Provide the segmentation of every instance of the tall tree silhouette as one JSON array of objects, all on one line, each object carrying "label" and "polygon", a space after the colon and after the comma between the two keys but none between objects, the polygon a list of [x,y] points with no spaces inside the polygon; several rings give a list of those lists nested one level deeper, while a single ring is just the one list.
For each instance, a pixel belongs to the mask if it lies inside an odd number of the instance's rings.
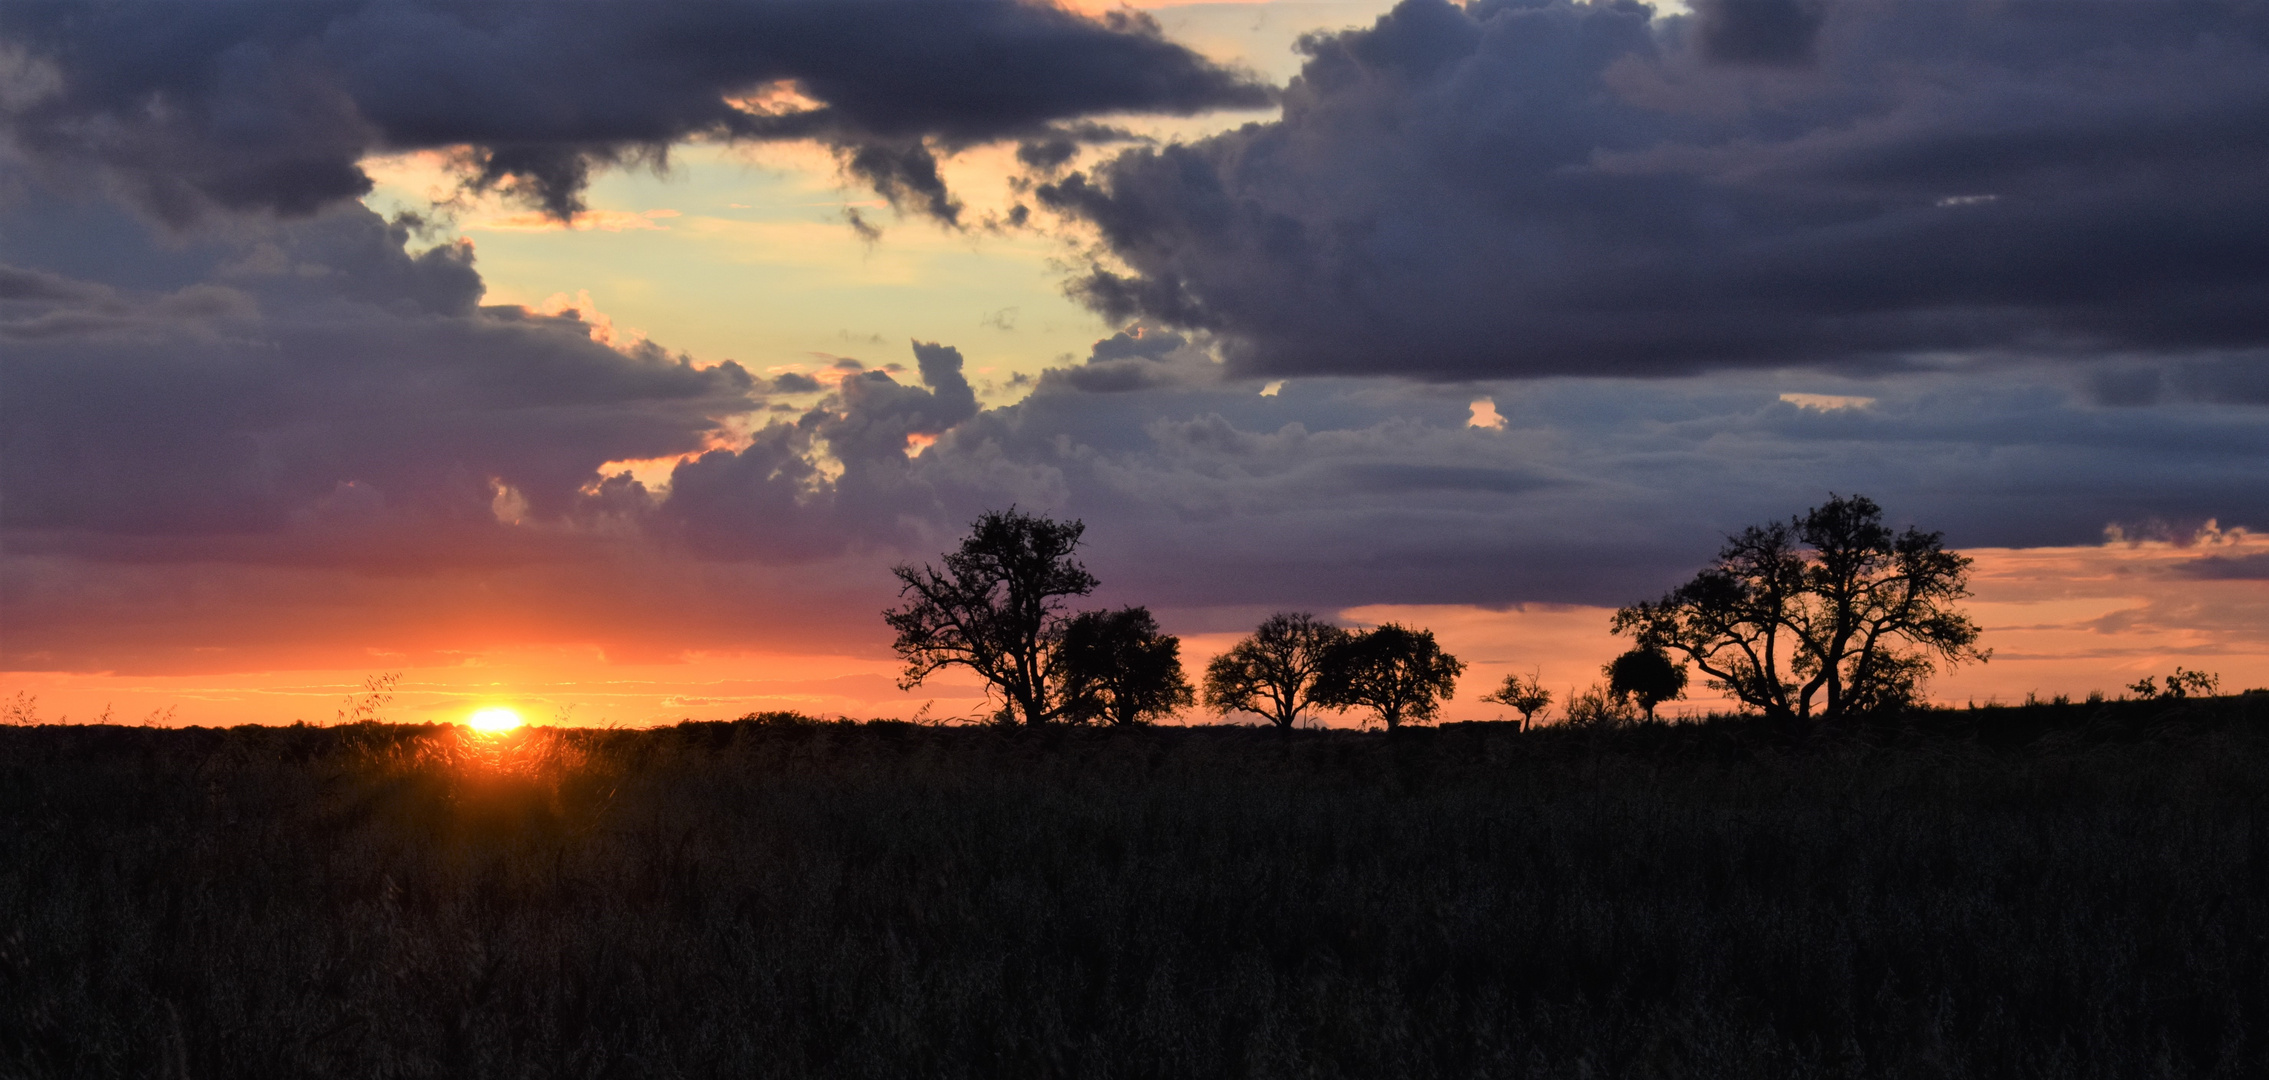
[{"label": "tall tree silhouette", "polygon": [[1021,513],[1012,508],[981,515],[958,550],[943,556],[944,567],[901,565],[892,570],[901,582],[902,606],[884,612],[885,621],[898,633],[894,648],[907,663],[898,685],[909,690],[942,667],[963,666],[977,673],[1004,699],[1005,718],[1035,725],[1057,717],[1060,707],[1055,637],[1063,619],[1061,598],[1089,594],[1099,582],[1073,558],[1085,525]]},{"label": "tall tree silhouette", "polygon": [[1162,634],[1147,607],[1128,607],[1113,611],[1085,611],[1064,623],[1056,642],[1063,685],[1061,710],[1066,719],[1082,722],[1100,720],[1120,727],[1160,720],[1193,703],[1195,696],[1179,662],[1179,637]]},{"label": "tall tree silhouette", "polygon": [[1430,630],[1412,630],[1391,622],[1341,640],[1326,652],[1318,679],[1317,702],[1343,708],[1368,707],[1391,732],[1407,721],[1428,722],[1438,715],[1440,701],[1450,697],[1465,664],[1440,649]]},{"label": "tall tree silhouette", "polygon": [[1910,529],[1900,534],[1883,525],[1881,507],[1863,496],[1831,499],[1790,522],[1751,527],[1729,539],[1714,563],[1659,601],[1625,606],[1612,619],[1613,632],[1633,635],[1640,647],[1681,652],[1719,689],[1768,715],[1787,718],[1832,717],[1904,707],[1919,700],[1922,686],[1938,665],[1987,660],[1989,653],[1975,647],[1980,630],[1953,605],[1967,595],[1968,558],[1944,549],[1941,533]]},{"label": "tall tree silhouette", "polygon": [[1255,632],[1209,662],[1205,678],[1205,704],[1220,713],[1247,712],[1262,715],[1278,728],[1290,730],[1302,716],[1324,705],[1315,698],[1318,673],[1329,650],[1349,636],[1347,631],[1324,622],[1307,612],[1278,612],[1261,623]]}]

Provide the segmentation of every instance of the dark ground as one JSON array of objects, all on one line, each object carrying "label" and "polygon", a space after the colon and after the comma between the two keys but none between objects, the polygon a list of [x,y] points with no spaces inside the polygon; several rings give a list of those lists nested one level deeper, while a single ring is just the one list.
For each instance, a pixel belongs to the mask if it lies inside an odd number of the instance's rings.
[{"label": "dark ground", "polygon": [[1102,1077],[1314,1076],[2093,1077],[2269,1075],[2269,697],[1927,713],[1872,725],[1795,730],[1746,719],[1587,732],[1468,725],[1383,735],[1218,729],[1020,731],[775,723],[697,724],[650,731],[528,731],[496,743],[433,727],[242,729],[0,728],[0,1076]]}]

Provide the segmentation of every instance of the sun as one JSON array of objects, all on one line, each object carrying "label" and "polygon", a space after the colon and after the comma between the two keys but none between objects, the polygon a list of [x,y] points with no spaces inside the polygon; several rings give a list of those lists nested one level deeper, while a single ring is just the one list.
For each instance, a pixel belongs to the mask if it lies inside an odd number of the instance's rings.
[{"label": "sun", "polygon": [[524,722],[520,714],[512,708],[504,706],[490,706],[471,713],[466,722],[473,730],[484,733],[501,733],[521,726]]}]

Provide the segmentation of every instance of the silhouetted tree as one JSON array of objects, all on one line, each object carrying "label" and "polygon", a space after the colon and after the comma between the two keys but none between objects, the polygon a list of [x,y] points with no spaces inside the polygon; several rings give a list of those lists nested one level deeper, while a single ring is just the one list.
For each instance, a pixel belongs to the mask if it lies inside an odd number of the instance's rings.
[{"label": "silhouetted tree", "polygon": [[1440,701],[1450,697],[1465,664],[1440,649],[1431,632],[1388,623],[1366,632],[1355,634],[1333,645],[1324,656],[1314,697],[1318,703],[1340,708],[1361,707],[1370,708],[1391,732],[1407,721],[1428,722],[1438,714]]},{"label": "silhouetted tree", "polygon": [[1525,731],[1536,713],[1548,707],[1554,696],[1541,686],[1540,673],[1534,671],[1528,676],[1508,675],[1497,691],[1482,697],[1481,701],[1505,705],[1521,713],[1521,730]]},{"label": "silhouetted tree", "polygon": [[1613,616],[1613,632],[1633,634],[1639,647],[1682,652],[1710,679],[1708,684],[1769,715],[1794,718],[1815,716],[1832,717],[1904,707],[1917,701],[1923,684],[1939,662],[1985,661],[1989,654],[1974,647],[1980,630],[1952,604],[1967,595],[1968,558],[1943,549],[1942,534],[1911,529],[1897,534],[1882,524],[1880,507],[1866,497],[1835,498],[1788,522],[1749,528],[1729,539],[1714,564],[1657,602],[1626,606]]},{"label": "silhouetted tree", "polygon": [[1684,665],[1675,663],[1665,654],[1657,649],[1641,648],[1620,655],[1603,669],[1609,680],[1609,692],[1619,698],[1635,701],[1648,721],[1654,720],[1654,709],[1658,703],[1682,697],[1689,678]]},{"label": "silhouetted tree", "polygon": [[1317,676],[1327,651],[1348,637],[1348,632],[1302,612],[1279,612],[1261,623],[1254,633],[1210,661],[1205,678],[1205,705],[1223,714],[1235,711],[1257,713],[1281,729],[1291,729],[1303,714],[1323,704],[1314,697]]},{"label": "silhouetted tree", "polygon": [[884,612],[885,621],[899,634],[893,646],[907,665],[898,685],[908,690],[942,667],[958,665],[974,671],[1005,699],[1004,717],[1034,725],[1056,717],[1060,708],[1055,642],[1062,617],[1060,598],[1090,593],[1099,582],[1072,558],[1085,526],[1021,513],[1013,508],[982,514],[958,550],[943,557],[944,567],[900,565],[892,571],[902,583],[903,606]]},{"label": "silhouetted tree", "polygon": [[2156,683],[2154,677],[2146,676],[2127,687],[2144,700],[2181,700],[2194,696],[2212,696],[2219,688],[2219,675],[2199,671],[2188,671],[2178,665],[2166,679],[2163,689]]},{"label": "silhouetted tree", "polygon": [[1127,727],[1160,719],[1194,703],[1194,694],[1179,661],[1179,637],[1162,634],[1146,607],[1128,607],[1113,611],[1087,611],[1063,624],[1057,643],[1063,685],[1062,712],[1066,719],[1082,722],[1101,721]]}]

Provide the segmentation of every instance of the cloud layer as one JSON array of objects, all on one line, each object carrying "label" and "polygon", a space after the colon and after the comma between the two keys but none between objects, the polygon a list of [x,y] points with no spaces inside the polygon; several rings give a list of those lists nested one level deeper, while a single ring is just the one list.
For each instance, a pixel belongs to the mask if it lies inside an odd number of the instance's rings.
[{"label": "cloud layer", "polygon": [[[611,493],[596,481],[600,463],[699,451],[729,416],[749,410],[753,379],[733,363],[700,369],[649,344],[610,348],[574,313],[552,316],[479,305],[483,288],[468,245],[450,242],[411,254],[412,222],[387,223],[357,206],[281,228],[258,229],[169,251],[153,237],[76,255],[98,278],[5,265],[5,260],[49,261],[36,232],[11,230],[0,244],[0,338],[7,351],[0,411],[0,484],[11,548],[179,560],[203,557],[428,566],[509,558],[526,544],[502,527],[515,518],[554,521],[603,512]],[[20,206],[10,221],[43,218],[69,237],[135,234],[118,210],[49,204]]]},{"label": "cloud layer", "polygon": [[[1710,2],[1675,20],[1626,5],[1409,3],[1375,27],[1316,39],[1283,118],[1065,175],[1047,140],[1104,135],[1059,124],[1102,112],[1247,104],[1261,91],[1123,17],[1101,23],[1026,4],[11,6],[0,94],[21,171],[0,189],[0,669],[190,671],[451,661],[496,645],[601,646],[611,658],[754,649],[883,656],[891,562],[935,558],[979,512],[1008,505],[1085,520],[1102,604],[1149,603],[1180,633],[1238,632],[1273,608],[1629,603],[1690,575],[1727,532],[1856,491],[1962,548],[2063,545],[2269,527],[2269,267],[2263,6]],[[813,373],[756,374],[615,334],[598,314],[490,304],[471,244],[352,203],[364,152],[465,143],[473,176],[568,210],[588,168],[695,137],[805,134],[834,141],[877,187],[950,218],[929,148],[991,138],[1029,139],[1054,206],[1093,221],[1117,262],[1082,279],[1099,309],[1138,318],[1001,398],[979,393],[990,358],[946,327]],[[2250,540],[2165,558],[2154,580],[2251,597],[2265,571]],[[805,104],[724,95],[793,78]]]},{"label": "cloud layer", "polygon": [[1674,374],[1790,364],[1877,371],[1965,357],[2198,359],[2236,368],[2204,379],[2200,393],[2258,402],[2269,327],[2269,51],[2269,6],[2244,0],[2156,3],[1723,0],[1671,19],[1629,3],[1407,0],[1372,27],[1306,39],[1307,65],[1285,93],[1283,117],[1184,145],[1136,149],[1039,190],[1044,202],[1099,229],[1106,256],[1074,286],[1099,311],[1220,334],[1241,375],[1400,373],[1432,378]]},{"label": "cloud layer", "polygon": [[[2259,408],[2174,395],[2106,402],[2092,374],[2039,365],[1843,377],[1784,370],[1674,379],[1555,378],[1448,384],[1393,379],[1297,378],[1272,388],[1234,375],[1201,338],[1137,327],[1099,340],[1084,360],[1046,371],[1015,404],[985,406],[954,344],[917,341],[822,371],[758,379],[731,362],[703,367],[650,342],[614,339],[599,318],[486,305],[471,249],[355,208],[173,244],[122,209],[33,200],[11,207],[0,228],[0,529],[10,630],[4,667],[196,670],[279,662],[347,665],[373,648],[430,659],[484,643],[600,644],[615,656],[758,647],[873,654],[892,561],[934,558],[978,512],[1011,504],[1086,521],[1103,603],[1150,603],[1186,632],[1236,630],[1274,607],[1336,610],[1364,604],[1618,604],[1650,595],[1693,572],[1726,532],[1856,490],[1962,547],[2092,543],[2113,523],[2135,536],[2189,536],[2208,519],[2260,529],[2269,497],[2269,420]],[[2259,558],[2204,554],[2175,575],[2248,583]],[[618,462],[661,462],[668,482],[649,489]]]},{"label": "cloud layer", "polygon": [[0,128],[23,156],[53,173],[91,172],[177,225],[222,209],[307,214],[371,190],[358,160],[373,152],[463,147],[469,183],[514,192],[557,216],[573,213],[595,168],[665,160],[670,145],[696,138],[819,138],[841,148],[846,168],[897,202],[951,221],[959,208],[939,179],[932,147],[1051,135],[1058,121],[1121,113],[1189,113],[1266,104],[1271,90],[1163,38],[1148,17],[1125,12],[1096,20],[1025,0],[726,0],[690,4],[605,0],[563,4],[436,0],[236,0],[85,3],[29,0],[11,3],[0,36]]}]

